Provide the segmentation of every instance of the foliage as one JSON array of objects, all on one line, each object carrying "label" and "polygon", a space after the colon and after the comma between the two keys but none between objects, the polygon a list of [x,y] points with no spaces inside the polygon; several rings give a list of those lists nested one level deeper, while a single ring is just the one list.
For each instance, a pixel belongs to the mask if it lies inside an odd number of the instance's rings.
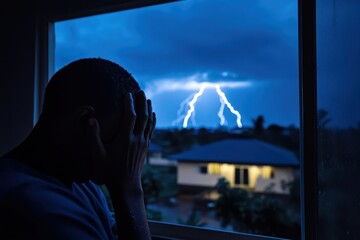
[{"label": "foliage", "polygon": [[177,218],[179,219],[177,220],[179,224],[186,225],[201,227],[206,226],[207,223],[201,221],[201,213],[198,211],[193,210],[189,216],[186,220],[182,220],[181,218]]},{"label": "foliage", "polygon": [[174,130],[164,131],[155,130],[154,134],[153,139],[152,141],[156,143],[160,146],[162,147],[164,156],[166,156],[173,153],[180,152],[189,148],[194,144],[195,144],[195,140],[193,136],[193,129],[182,129],[180,130],[176,129],[172,129]]},{"label": "foliage", "polygon": [[216,202],[215,211],[216,209],[216,215],[219,219],[223,227],[230,225],[235,229],[233,230],[266,235],[296,239],[299,237],[300,226],[298,222],[290,218],[281,200],[267,195],[259,195],[251,193],[246,190],[238,188],[231,188],[228,181],[225,179],[220,179],[216,187],[219,194],[220,195]]},{"label": "foliage", "polygon": [[187,129],[156,129],[152,141],[162,147],[165,158],[169,155],[187,150],[197,145],[203,145],[224,139],[235,138],[239,139],[250,138],[255,138],[287,149],[294,152],[299,157],[299,129],[294,126],[290,126],[286,127],[275,124],[270,124],[268,128],[264,127],[265,118],[261,115],[253,120],[254,125],[252,129],[247,128],[245,127],[241,129],[229,129],[222,127],[223,128],[211,129],[204,128],[194,129],[193,128]]},{"label": "foliage", "polygon": [[331,121],[331,117],[330,119],[329,114],[326,110],[322,109],[319,109],[317,115],[317,123],[319,128],[323,129],[327,128],[328,125]]},{"label": "foliage", "polygon": [[254,134],[257,135],[261,135],[264,131],[264,126],[265,120],[263,116],[261,115],[259,116],[255,119],[252,120],[254,127],[253,126],[254,131]]},{"label": "foliage", "polygon": [[145,165],[142,175],[142,186],[144,194],[145,204],[147,206],[149,202],[155,201],[159,198],[161,190],[162,190],[162,184],[161,177],[159,174],[159,172],[150,165]]},{"label": "foliage", "polygon": [[156,210],[148,208],[147,209],[147,218],[150,220],[158,221],[162,221],[163,220],[163,216],[161,212],[161,211]]}]

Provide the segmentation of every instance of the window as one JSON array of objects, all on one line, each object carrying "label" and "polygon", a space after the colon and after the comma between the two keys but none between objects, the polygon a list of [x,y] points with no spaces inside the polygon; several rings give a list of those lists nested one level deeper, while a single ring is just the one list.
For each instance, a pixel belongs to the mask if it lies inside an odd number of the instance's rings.
[{"label": "window", "polygon": [[[223,154],[212,154],[208,151],[208,157],[216,157],[222,164],[208,162],[201,158],[197,162],[192,159],[177,159],[177,166],[172,165],[172,153],[181,153],[194,147],[216,142],[226,138],[254,139],[286,148],[292,152],[297,152],[299,145],[299,139],[297,47],[297,12],[296,1],[287,1],[287,8],[280,8],[284,3],[280,1],[275,4],[264,1],[247,3],[240,1],[199,0],[179,2],[77,19],[55,22],[56,39],[55,70],[78,57],[100,56],[118,62],[132,73],[153,100],[153,105],[159,119],[154,140],[166,147],[162,155],[164,166],[149,166],[158,180],[163,186],[164,190],[161,196],[170,203],[178,189],[184,189],[188,192],[193,192],[191,205],[196,203],[199,196],[206,196],[201,200],[214,201],[204,192],[214,188],[223,178],[229,183],[228,190],[232,192],[234,185],[249,186],[256,183],[252,173],[261,174],[261,167],[248,168],[236,167],[239,162],[232,162],[223,157],[229,153],[224,150]],[[251,145],[240,149],[234,147],[231,152],[247,161],[254,161],[244,153],[255,148]],[[228,225],[228,229],[222,228],[219,220],[211,218],[206,227],[210,229],[233,230],[238,226]],[[190,221],[190,213],[186,215],[180,212],[179,218],[196,226],[202,221]],[[267,233],[252,229],[250,233],[258,233],[280,237],[290,237],[282,235],[284,231],[277,233]],[[166,216],[159,220],[176,224],[178,220],[167,216],[177,216],[178,212]],[[196,113],[188,115],[191,100],[196,101]],[[209,207],[201,213],[207,217],[214,217],[214,212]],[[151,206],[155,209],[168,208],[161,205],[162,201],[150,201],[160,204]],[[267,157],[257,158],[260,166]],[[218,18],[222,21],[208,21]],[[290,233],[299,236],[295,231]],[[247,230],[243,228],[239,232]]]},{"label": "window", "polygon": [[204,174],[208,174],[208,167],[206,166],[199,166],[199,173]]},{"label": "window", "polygon": [[273,179],[275,175],[274,170],[272,167],[268,166],[263,166],[262,169],[262,177],[266,179]]},{"label": "window", "polygon": [[221,169],[219,168],[221,168],[220,164],[216,163],[212,163],[208,164],[208,170],[209,174],[218,175],[222,174],[221,173]]},{"label": "window", "polygon": [[246,168],[244,169],[243,170],[243,183],[244,185],[248,185],[249,183],[249,178],[248,169]]},{"label": "window", "polygon": [[235,185],[245,185],[245,186],[249,184],[249,173],[247,168],[243,168],[237,167],[235,169]]},{"label": "window", "polygon": [[[302,193],[303,199],[302,220],[302,239],[328,238],[347,239],[357,239],[359,232],[357,217],[359,197],[359,192],[356,185],[359,174],[355,171],[360,168],[357,163],[359,147],[356,121],[358,122],[359,105],[357,80],[358,72],[358,30],[359,20],[358,16],[359,8],[358,1],[347,0],[319,1],[299,1],[300,41],[300,63],[302,67],[300,72],[302,116],[301,137],[302,147],[300,153],[302,157],[302,175],[307,177],[302,179]],[[120,3],[112,5],[115,1],[100,1],[96,3],[91,1],[73,1],[76,7],[70,8],[68,4],[62,4],[51,1],[43,8],[50,20],[41,15],[42,25],[48,27],[48,21],[61,20],[70,18],[96,14],[111,10],[115,11],[127,8],[136,7],[127,2],[124,6],[119,7]],[[153,230],[161,236],[174,237],[184,239],[195,239],[199,236],[203,239],[270,239],[256,235],[238,234],[205,229],[188,227],[163,223],[151,222]],[[30,50],[37,54],[38,61],[23,61],[23,66],[27,69],[31,69],[35,66],[40,73],[35,78],[39,85],[35,85],[35,98],[41,99],[41,92],[48,79],[47,70],[47,62],[51,69],[53,51],[48,52],[49,44],[52,51],[51,40],[47,39],[46,31],[40,31],[40,43]],[[18,44],[23,41],[32,42],[34,35],[29,36],[24,34]],[[3,38],[12,41],[20,36],[10,33]],[[148,5],[161,1],[150,1],[133,1],[142,2]],[[20,33],[25,33],[28,29],[24,27],[18,29]],[[30,79],[34,77],[32,72],[22,79]],[[17,67],[18,63],[9,63],[11,69]],[[21,53],[22,48],[14,48],[15,53]],[[317,216],[317,207],[319,201],[319,208],[320,222]],[[39,110],[35,108],[34,122]],[[27,93],[34,93],[30,86]],[[344,121],[339,129],[338,121]],[[279,18],[284,19],[284,15],[278,14]],[[315,130],[320,127],[317,137]],[[338,180],[335,184],[330,181],[334,179]],[[320,121],[316,125],[317,119],[327,121]],[[343,98],[342,93],[349,95]],[[2,79],[5,83],[9,83],[6,79]],[[85,4],[80,7],[79,2]],[[348,102],[351,97],[355,99]],[[337,208],[331,206],[342,206]]]},{"label": "window", "polygon": [[318,239],[355,239],[359,237],[359,223],[358,219],[360,196],[358,184],[360,180],[359,174],[360,164],[360,85],[359,77],[360,49],[359,43],[360,39],[360,19],[358,14],[360,10],[360,1],[336,0],[330,2],[322,0],[318,0],[316,5],[317,61],[317,131],[318,157],[317,168],[318,194],[317,198],[318,204]]}]

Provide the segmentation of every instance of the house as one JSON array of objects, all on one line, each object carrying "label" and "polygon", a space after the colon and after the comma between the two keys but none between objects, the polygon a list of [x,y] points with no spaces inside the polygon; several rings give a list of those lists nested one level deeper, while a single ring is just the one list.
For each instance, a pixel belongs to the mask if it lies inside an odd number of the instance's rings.
[{"label": "house", "polygon": [[274,193],[287,194],[290,190],[284,187],[284,183],[288,183],[292,181],[298,170],[299,162],[294,153],[290,151],[256,139],[226,139],[209,144],[195,147],[193,149],[169,156],[170,158],[178,161],[178,175],[177,179],[180,189],[188,191],[194,191],[214,187],[220,178],[226,178],[232,187],[241,187],[256,192],[263,192],[270,191]]},{"label": "house", "polygon": [[162,149],[158,144],[151,142],[150,141],[148,152],[149,158],[162,158]]},{"label": "house", "polygon": [[177,164],[177,162],[164,158],[162,154],[163,152],[162,148],[157,144],[152,142],[151,142],[149,146],[148,155],[148,162],[150,165],[163,166],[176,166]]}]

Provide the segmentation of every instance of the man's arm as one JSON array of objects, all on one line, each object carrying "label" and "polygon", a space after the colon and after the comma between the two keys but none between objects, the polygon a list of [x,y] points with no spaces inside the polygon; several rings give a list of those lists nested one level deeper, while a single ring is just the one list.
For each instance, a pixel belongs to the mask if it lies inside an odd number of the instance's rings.
[{"label": "man's arm", "polygon": [[115,213],[118,231],[125,239],[151,239],[151,236],[148,225],[141,181],[141,176],[142,170],[147,153],[148,146],[155,123],[155,115],[152,111],[151,102],[145,98],[145,94],[141,91],[136,97],[136,106],[130,94],[125,100],[124,121],[123,127],[125,128],[121,137],[120,135],[121,148],[123,148],[122,160],[126,163],[118,168],[128,169],[127,173],[123,171],[115,173],[114,179],[106,185],[109,191],[112,201]]},{"label": "man's arm", "polygon": [[124,189],[124,187],[114,185],[112,186],[107,186],[112,200],[116,218],[116,222],[119,239],[123,238],[126,239],[138,239],[145,240],[151,239],[151,235],[149,230],[143,196],[142,189],[138,187],[133,187],[127,186],[132,189]]}]

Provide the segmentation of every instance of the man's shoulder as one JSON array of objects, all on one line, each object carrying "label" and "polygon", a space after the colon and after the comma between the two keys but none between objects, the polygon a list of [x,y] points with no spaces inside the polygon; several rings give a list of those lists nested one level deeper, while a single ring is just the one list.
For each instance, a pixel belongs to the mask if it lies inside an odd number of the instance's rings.
[{"label": "man's shoulder", "polygon": [[[94,196],[98,186],[92,183],[82,184],[74,184],[73,188],[67,187],[55,178],[45,175],[25,165],[10,159],[0,159],[0,202],[7,201],[10,205],[14,204],[18,205],[19,203],[24,202],[28,205],[31,204],[35,205],[37,204],[44,205],[41,203],[46,202],[47,206],[56,205],[66,205],[70,208],[70,202],[73,205],[79,205],[83,206],[88,204],[87,199],[93,196],[89,194],[84,194],[85,190],[92,192]],[[78,191],[74,191],[74,186],[80,186],[82,187],[77,187]],[[42,210],[46,208],[46,206],[41,206]]]},{"label": "man's shoulder", "polygon": [[62,185],[53,178],[43,175],[34,170],[29,167],[14,160],[10,159],[0,159],[0,199],[4,199],[6,197],[10,195],[22,195],[21,199],[25,199],[34,195],[36,196],[39,192],[49,190],[57,190],[54,192],[62,193],[67,190]]},{"label": "man's shoulder", "polygon": [[2,215],[0,218],[0,222],[7,221],[7,225],[11,227],[17,225],[20,229],[25,229],[33,234],[41,234],[45,236],[50,236],[55,237],[52,235],[56,233],[60,236],[84,236],[90,233],[100,239],[99,236],[105,236],[101,223],[96,213],[87,200],[83,198],[61,183],[51,177],[43,176],[35,171],[11,161],[5,160],[7,162],[0,162],[0,208]]}]

